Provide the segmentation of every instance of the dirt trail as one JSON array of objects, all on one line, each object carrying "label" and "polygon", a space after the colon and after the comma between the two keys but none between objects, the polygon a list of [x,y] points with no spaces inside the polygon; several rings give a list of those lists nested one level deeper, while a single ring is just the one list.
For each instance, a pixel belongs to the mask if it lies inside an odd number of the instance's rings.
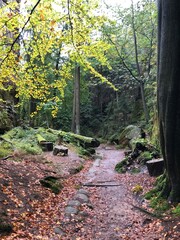
[{"label": "dirt trail", "polygon": [[[91,220],[89,227],[91,227],[92,235],[89,239],[87,235],[87,239],[107,240],[126,239],[143,239],[141,240],[150,239],[161,239],[160,235],[154,234],[153,231],[149,233],[145,232],[143,234],[143,225],[147,220],[151,222],[151,219],[135,209],[132,204],[135,201],[132,197],[132,193],[129,192],[127,187],[116,172],[114,170],[116,164],[124,158],[124,154],[123,151],[117,150],[113,147],[108,147],[102,146],[97,149],[97,155],[99,156],[95,161],[89,171],[86,175],[85,180],[85,185],[89,185],[89,187],[86,187],[92,194],[97,196],[96,200],[92,199],[92,203],[94,206],[94,210],[95,214]],[[124,176],[122,174],[122,179],[123,181]],[[138,231],[140,227],[142,231]],[[93,188],[93,184],[95,187]]]}]

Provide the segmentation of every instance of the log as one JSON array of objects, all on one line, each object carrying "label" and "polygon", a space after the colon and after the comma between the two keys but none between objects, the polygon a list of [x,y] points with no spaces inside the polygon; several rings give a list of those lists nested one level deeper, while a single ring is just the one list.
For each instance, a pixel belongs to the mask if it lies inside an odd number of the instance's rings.
[{"label": "log", "polygon": [[95,138],[88,137],[70,132],[58,131],[59,130],[48,129],[48,131],[58,135],[60,142],[65,141],[63,142],[71,143],[69,142],[74,143],[79,146],[81,146],[86,149],[90,148],[94,148],[99,146],[100,144],[100,142]]},{"label": "log", "polygon": [[61,145],[58,145],[54,147],[53,151],[53,155],[58,155],[59,154],[63,156],[67,156],[68,154],[68,148],[65,147]]},{"label": "log", "polygon": [[53,149],[53,143],[51,142],[46,141],[45,137],[44,139],[40,134],[37,134],[36,136],[39,144],[41,147],[43,151],[52,151]]},{"label": "log", "polygon": [[40,134],[36,134],[36,135],[38,142],[38,143],[45,142],[46,142],[46,139],[41,136]]},{"label": "log", "polygon": [[60,131],[59,134],[59,136],[64,138],[66,139],[70,139],[73,141],[71,142],[76,142],[77,145],[81,145],[81,146],[86,149],[88,148],[92,148],[97,147],[101,144],[100,143],[97,139],[76,134],[69,132],[68,133],[66,132]]},{"label": "log", "polygon": [[164,170],[164,160],[162,159],[153,159],[146,162],[146,163],[148,170],[150,176],[158,176],[162,174],[163,174]]}]

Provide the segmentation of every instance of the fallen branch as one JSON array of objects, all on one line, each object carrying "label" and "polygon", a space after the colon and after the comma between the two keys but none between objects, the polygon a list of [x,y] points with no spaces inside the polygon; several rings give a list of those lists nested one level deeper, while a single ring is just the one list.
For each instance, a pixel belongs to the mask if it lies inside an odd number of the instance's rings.
[{"label": "fallen branch", "polygon": [[97,183],[102,183],[115,182],[115,180],[107,180],[103,181],[97,181]]},{"label": "fallen branch", "polygon": [[1,160],[7,160],[8,158],[12,158],[13,156],[14,155],[9,155],[5,157],[0,159]]},{"label": "fallen branch", "polygon": [[162,216],[158,214],[150,212],[145,209],[132,204],[131,204],[134,208],[146,214],[151,216],[152,217],[160,219],[162,219]]},{"label": "fallen branch", "polygon": [[83,184],[83,186],[90,187],[111,187],[120,186],[123,184],[95,184],[91,183],[93,184],[89,183],[91,184]]}]

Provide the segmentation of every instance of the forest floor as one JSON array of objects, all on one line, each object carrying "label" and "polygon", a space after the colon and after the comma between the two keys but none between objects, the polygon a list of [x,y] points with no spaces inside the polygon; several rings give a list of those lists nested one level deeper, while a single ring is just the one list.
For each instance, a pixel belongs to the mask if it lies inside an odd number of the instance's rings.
[{"label": "forest floor", "polygon": [[[153,214],[148,202],[142,199],[140,195],[150,190],[153,186],[155,179],[149,176],[146,170],[137,174],[119,174],[114,171],[115,165],[124,158],[124,152],[121,150],[117,150],[112,146],[101,145],[97,150],[95,160],[89,159],[84,160],[77,155],[74,150],[70,148],[68,156],[53,156],[51,152],[47,152],[42,155],[36,156],[17,156],[13,159],[0,160],[0,239],[8,240],[15,239],[69,240],[117,240],[121,239],[132,240],[140,239],[141,240],[180,239],[180,226],[179,219],[168,214],[157,217]],[[55,194],[50,190],[42,186],[39,180],[47,176],[54,176],[59,178],[63,186],[63,188],[59,194]],[[7,225],[7,232],[5,236],[1,232],[1,227],[4,223]],[[78,206],[70,207],[70,200],[74,200],[75,205],[79,202]],[[142,186],[142,192],[134,191],[138,185]],[[7,233],[11,230],[9,226],[13,226],[13,232]],[[79,168],[80,172],[76,171]]]}]

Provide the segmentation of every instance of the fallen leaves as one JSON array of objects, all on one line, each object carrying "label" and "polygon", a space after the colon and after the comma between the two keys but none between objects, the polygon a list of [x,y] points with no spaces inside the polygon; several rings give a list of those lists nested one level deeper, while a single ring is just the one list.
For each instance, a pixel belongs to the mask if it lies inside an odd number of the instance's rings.
[{"label": "fallen leaves", "polygon": [[[95,187],[88,188],[90,195],[90,201],[93,207],[89,207],[85,204],[82,205],[80,211],[84,214],[80,215],[73,215],[68,219],[63,213],[69,199],[72,199],[78,188],[82,186],[82,182],[84,182],[88,170],[92,163],[91,161],[86,161],[84,169],[76,175],[66,175],[62,178],[63,188],[60,194],[56,195],[39,184],[39,179],[47,176],[47,172],[55,172],[56,169],[48,164],[43,164],[25,158],[22,162],[7,161],[3,161],[3,165],[0,165],[0,195],[1,199],[0,203],[0,207],[5,213],[4,219],[10,219],[13,227],[13,232],[9,235],[1,236],[2,240],[22,239],[35,240],[41,239],[44,240],[55,239],[69,240],[73,238],[77,240],[112,239],[124,239],[128,240],[133,239],[147,240],[156,239],[160,240],[179,239],[179,225],[178,220],[173,222],[169,217],[165,222],[159,219],[152,218],[134,209],[131,204],[137,204],[139,199],[132,196],[132,189],[135,188],[139,193],[144,192],[151,188],[155,180],[154,178],[150,177],[146,174],[130,175],[131,174],[118,175],[114,172],[116,180],[121,183],[121,186],[99,188]],[[68,172],[68,165],[72,164],[71,158],[62,161],[60,167],[64,166],[65,172]],[[120,188],[123,190],[123,197],[116,191]],[[143,208],[148,209],[148,203],[144,202]],[[117,208],[121,208],[120,215]],[[53,165],[59,160],[57,158]],[[141,191],[136,187],[139,186]],[[56,229],[63,229],[61,231]],[[122,189],[126,188],[126,191]]]}]

